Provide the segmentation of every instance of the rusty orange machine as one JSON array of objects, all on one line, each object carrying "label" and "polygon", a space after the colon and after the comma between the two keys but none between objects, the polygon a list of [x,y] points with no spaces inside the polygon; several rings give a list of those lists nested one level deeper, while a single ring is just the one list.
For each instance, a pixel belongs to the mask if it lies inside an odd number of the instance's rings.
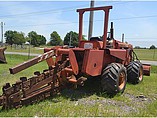
[{"label": "rusty orange machine", "polygon": [[[69,48],[65,46],[58,46],[51,48],[45,48],[43,54],[25,62],[14,67],[9,69],[11,74],[15,74],[46,59],[48,65],[48,69],[44,70],[41,74],[39,71],[34,72],[34,76],[30,78],[25,77],[21,77],[15,84],[10,85],[10,83],[5,84],[2,89],[3,93],[0,97],[0,104],[4,109],[15,107],[19,107],[23,105],[29,104],[46,98],[55,94],[59,92],[66,87],[80,85],[82,86],[85,80],[88,80],[88,76],[96,77],[100,76],[101,80],[101,84],[102,92],[105,92],[109,94],[115,94],[124,92],[127,81],[131,83],[136,84],[140,83],[143,79],[143,75],[150,75],[150,65],[142,65],[134,52],[131,44],[127,44],[114,39],[113,34],[113,23],[111,23],[110,36],[111,37],[107,37],[109,12],[112,6],[107,6],[103,7],[99,7],[80,9],[76,10],[79,14],[79,47],[73,48]],[[82,40],[83,14],[88,11],[96,11],[99,10],[103,10],[105,15],[104,20],[104,30],[102,38],[96,37],[92,37],[87,41]]]},{"label": "rusty orange machine", "polygon": [[6,49],[7,48],[0,48],[0,63],[7,63],[6,60],[4,52]]}]

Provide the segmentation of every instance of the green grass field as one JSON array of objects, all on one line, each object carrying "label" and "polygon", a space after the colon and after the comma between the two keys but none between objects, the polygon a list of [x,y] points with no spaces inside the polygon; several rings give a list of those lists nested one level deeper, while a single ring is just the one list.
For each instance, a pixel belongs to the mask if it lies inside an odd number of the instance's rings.
[{"label": "green grass field", "polygon": [[152,50],[148,49],[134,49],[135,53],[136,53],[140,60],[148,60],[157,61],[157,49],[150,49]]},{"label": "green grass field", "polygon": [[[0,116],[3,117],[36,117],[34,116],[43,117],[49,116],[52,117],[76,117],[74,116],[83,117],[100,117],[98,116],[104,117],[108,116],[112,117],[114,116],[123,117],[132,117],[134,116],[139,117],[143,116],[148,117],[152,117],[150,116],[157,117],[157,92],[156,94],[157,88],[157,66],[152,66],[151,76],[144,76],[143,82],[137,85],[127,84],[126,88],[123,94],[114,96],[115,97],[110,97],[103,93],[98,92],[96,87],[97,85],[95,81],[92,85],[86,82],[84,87],[81,87],[75,90],[67,89],[62,91],[61,94],[47,99],[32,105],[26,106],[21,107],[23,108],[16,109],[4,110],[0,110]],[[38,70],[41,71],[47,68],[46,61],[31,67],[19,73],[14,75],[10,75],[8,69],[18,64],[27,60],[27,56],[11,55],[6,55],[7,60],[8,64],[0,64],[0,93],[2,93],[1,87],[7,82],[13,83],[18,80],[20,76],[25,76],[29,77],[33,75],[33,72]]]},{"label": "green grass field", "polygon": [[[151,49],[134,49],[135,52],[140,60],[148,60],[157,61],[157,49],[154,50],[154,49],[149,50]],[[39,47],[31,47],[30,52],[30,53],[41,54],[43,53],[43,48],[46,47],[53,47],[51,46],[43,46]],[[25,46],[28,48],[24,49],[20,49],[22,48],[18,49],[13,48],[15,47],[11,48],[10,46],[8,46],[6,51],[9,52],[23,52],[28,53],[29,50],[29,46]]]},{"label": "green grass field", "polygon": [[[7,46],[7,47],[6,51],[9,52],[21,52],[28,53],[29,51],[29,46],[25,46],[25,48],[18,48],[12,47],[11,49],[11,46]],[[31,45],[30,49],[30,53],[38,54],[42,54],[43,52],[43,47],[32,47]],[[45,45],[45,47],[46,47],[46,46]]]}]

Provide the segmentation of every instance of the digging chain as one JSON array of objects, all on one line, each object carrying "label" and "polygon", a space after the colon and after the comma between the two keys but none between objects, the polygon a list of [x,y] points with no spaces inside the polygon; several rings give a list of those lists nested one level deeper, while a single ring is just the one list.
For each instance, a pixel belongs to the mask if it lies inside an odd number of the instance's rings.
[{"label": "digging chain", "polygon": [[44,70],[43,73],[37,72],[39,71],[34,72],[34,76],[28,79],[25,77],[21,77],[19,81],[18,81],[14,84],[10,85],[10,83],[6,83],[3,87],[2,89],[3,93],[0,97],[0,106],[3,106],[3,109],[16,108],[20,107],[24,105],[28,105],[33,103],[44,99],[48,97],[56,94],[59,93],[61,88],[59,80],[57,76],[57,73],[61,72],[66,66],[68,60],[66,60],[61,63],[62,64],[56,64],[56,66],[47,70]]}]

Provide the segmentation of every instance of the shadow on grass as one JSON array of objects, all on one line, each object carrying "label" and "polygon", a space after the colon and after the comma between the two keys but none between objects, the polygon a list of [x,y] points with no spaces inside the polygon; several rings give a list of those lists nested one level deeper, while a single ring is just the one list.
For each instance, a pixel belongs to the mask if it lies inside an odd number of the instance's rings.
[{"label": "shadow on grass", "polygon": [[[22,105],[26,107],[31,105],[34,104],[38,104],[43,101],[47,101],[55,103],[61,102],[63,100],[59,98],[62,97],[64,99],[66,99],[72,101],[78,101],[80,99],[88,97],[92,95],[97,95],[98,97],[111,98],[114,96],[110,95],[106,94],[108,93],[101,92],[100,82],[100,78],[98,77],[95,78],[89,78],[87,79],[89,80],[85,81],[84,86],[77,86],[79,87],[75,89],[71,88],[67,88],[61,91],[61,93],[53,96],[51,96],[42,100],[32,103],[26,105]],[[16,108],[2,109],[4,108],[0,109],[0,112],[7,111],[11,109],[15,109]]]},{"label": "shadow on grass", "polygon": [[77,101],[78,99],[85,98],[92,95],[96,95],[100,97],[110,98],[114,97],[114,95],[110,95],[101,91],[101,86],[100,77],[91,78],[93,77],[89,78],[87,79],[89,80],[85,81],[84,86],[78,86],[78,88],[76,89],[66,89],[61,92],[61,96],[67,99],[70,99],[72,101]]}]

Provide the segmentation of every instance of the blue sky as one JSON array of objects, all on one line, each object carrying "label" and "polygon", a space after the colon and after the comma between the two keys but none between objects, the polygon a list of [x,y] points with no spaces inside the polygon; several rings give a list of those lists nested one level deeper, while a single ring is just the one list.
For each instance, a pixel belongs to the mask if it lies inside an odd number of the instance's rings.
[{"label": "blue sky", "polygon": [[[5,1],[7,2],[0,1],[0,21],[5,23],[4,27],[4,31],[11,30],[15,30],[20,32],[24,32],[26,36],[29,31],[35,31],[39,34],[44,35],[49,42],[50,36],[53,31],[57,31],[63,40],[67,32],[72,31],[78,32],[78,14],[75,9],[89,7],[90,3],[89,1],[15,1]],[[147,2],[149,1],[95,1],[95,6],[103,6],[112,5],[113,9],[110,12],[110,17],[109,22],[114,21],[115,37],[116,39],[121,40],[122,33],[126,34],[125,35],[125,41],[126,41],[134,45],[134,46],[149,47],[153,44],[157,47],[157,1]],[[101,36],[103,31],[103,12],[94,12],[94,27],[93,36]],[[84,30],[83,34],[88,36],[88,22],[89,13],[85,13],[84,20]]]}]

